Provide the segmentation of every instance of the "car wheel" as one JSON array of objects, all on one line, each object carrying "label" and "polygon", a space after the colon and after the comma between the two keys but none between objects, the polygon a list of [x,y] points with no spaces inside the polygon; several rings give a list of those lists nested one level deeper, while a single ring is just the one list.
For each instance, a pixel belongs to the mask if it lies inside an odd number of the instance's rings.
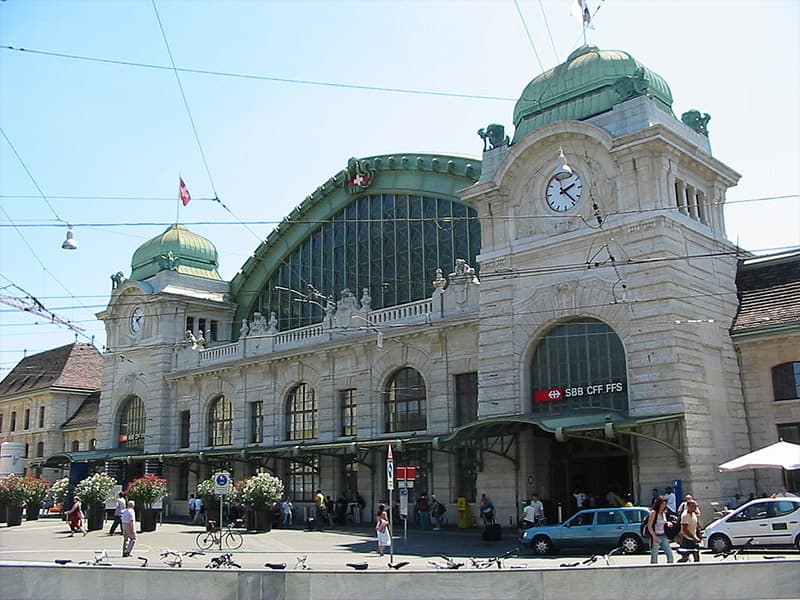
[{"label": "car wheel", "polygon": [[795,546],[798,551],[800,551],[800,536],[799,534],[795,540]]},{"label": "car wheel", "polygon": [[552,542],[547,536],[541,535],[537,535],[533,540],[531,544],[531,548],[534,553],[538,555],[543,555],[552,554],[554,550]]},{"label": "car wheel", "polygon": [[643,548],[643,544],[637,536],[632,534],[626,534],[620,539],[619,544],[625,554],[635,554],[641,552]]},{"label": "car wheel", "polygon": [[729,539],[725,535],[721,534],[715,534],[711,536],[708,542],[708,546],[715,554],[730,552],[732,545]]}]

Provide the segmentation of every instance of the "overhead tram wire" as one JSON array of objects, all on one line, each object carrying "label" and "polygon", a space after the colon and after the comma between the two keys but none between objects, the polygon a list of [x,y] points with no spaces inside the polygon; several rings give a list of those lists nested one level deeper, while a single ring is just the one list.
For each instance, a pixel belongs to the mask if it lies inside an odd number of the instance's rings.
[{"label": "overhead tram wire", "polygon": [[0,127],[0,132],[20,164],[39,193],[39,197],[41,197],[56,219],[58,221],[62,224],[66,222],[55,210],[39,185],[37,181],[17,151],[14,145],[9,138],[2,127]]},{"label": "overhead tram wire", "polygon": [[560,62],[558,54],[549,24],[542,0],[539,0],[539,4],[540,8],[551,45],[553,50],[556,63]]},{"label": "overhead tram wire", "polygon": [[169,43],[162,21],[159,14],[155,0],[151,0],[152,4],[166,48],[170,61],[188,117],[190,121],[194,135],[214,196],[214,200],[252,234],[257,239],[262,242],[263,238],[257,234],[234,213],[220,198],[215,186],[214,182],[200,138],[180,78]]},{"label": "overhead tram wire", "polygon": [[[93,227],[163,227],[172,223],[157,221],[141,221],[139,222],[75,222],[73,226],[82,228]],[[284,220],[221,221],[187,221],[182,224],[189,226],[195,226],[266,225],[278,225]],[[749,198],[716,202],[706,202],[706,206],[716,206],[721,204],[727,206],[757,202],[765,202],[800,198],[800,194],[790,194],[786,195]],[[676,206],[643,209],[623,210],[603,214],[605,220],[611,217],[645,213],[675,211],[680,209]],[[394,219],[384,217],[379,219],[362,219],[336,221],[343,223],[360,222],[358,223],[395,221],[412,222],[425,222],[438,219],[425,217],[416,218],[406,217]],[[35,228],[60,227],[57,223],[37,221],[29,223],[22,223],[18,221],[13,224],[0,222],[0,227]],[[503,218],[510,219],[562,219],[563,215],[540,213],[542,214],[525,214],[511,215]],[[331,219],[292,219],[290,224],[325,224],[332,223]],[[449,221],[461,221],[480,220],[476,217],[448,217]],[[0,199],[12,197],[19,198],[27,198],[27,196],[5,195],[0,194]],[[163,198],[163,200],[174,202],[174,198]]]},{"label": "overhead tram wire", "polygon": [[[220,77],[246,79],[271,82],[366,91],[466,99],[471,100],[485,100],[507,102],[516,102],[519,98],[502,97],[488,95],[388,87],[346,83],[298,79],[212,70],[176,67],[175,70],[181,73],[186,73]],[[6,50],[23,53],[81,61],[158,70],[174,70],[168,66],[130,61],[92,57],[49,51],[17,47],[6,45],[0,45],[0,50]]]},{"label": "overhead tram wire", "polygon": [[535,44],[525,19],[520,8],[518,0],[514,0],[514,3],[530,44],[534,53],[536,59],[540,69],[543,72],[545,69],[543,64],[536,49]]}]

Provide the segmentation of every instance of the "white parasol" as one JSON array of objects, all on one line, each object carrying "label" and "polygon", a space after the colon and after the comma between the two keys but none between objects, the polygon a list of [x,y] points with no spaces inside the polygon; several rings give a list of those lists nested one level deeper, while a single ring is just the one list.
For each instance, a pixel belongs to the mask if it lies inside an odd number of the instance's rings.
[{"label": "white parasol", "polygon": [[787,470],[795,470],[800,469],[800,445],[782,441],[749,453],[719,465],[719,471],[736,471],[763,468],[781,468]]}]

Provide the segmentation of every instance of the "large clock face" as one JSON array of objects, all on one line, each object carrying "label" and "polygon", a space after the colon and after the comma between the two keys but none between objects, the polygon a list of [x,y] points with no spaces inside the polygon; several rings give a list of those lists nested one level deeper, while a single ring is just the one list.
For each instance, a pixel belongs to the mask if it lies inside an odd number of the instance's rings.
[{"label": "large clock face", "polygon": [[559,180],[554,175],[548,183],[546,191],[546,202],[551,209],[557,212],[565,212],[577,206],[581,198],[582,192],[582,182],[579,176],[574,172],[569,178]]},{"label": "large clock face", "polygon": [[142,306],[137,306],[131,314],[130,321],[130,329],[131,333],[136,334],[140,332],[143,326],[145,317],[144,310]]}]

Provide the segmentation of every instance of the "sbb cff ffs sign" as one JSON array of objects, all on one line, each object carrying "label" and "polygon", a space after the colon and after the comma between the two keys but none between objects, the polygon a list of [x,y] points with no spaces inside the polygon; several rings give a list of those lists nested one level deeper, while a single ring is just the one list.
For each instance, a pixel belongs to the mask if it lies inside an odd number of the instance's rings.
[{"label": "sbb cff ffs sign", "polygon": [[399,488],[413,488],[416,477],[417,466],[398,466],[396,469],[396,476]]},{"label": "sbb cff ffs sign", "polygon": [[622,392],[624,387],[622,382],[608,382],[599,384],[562,388],[553,388],[534,391],[534,403],[542,403],[559,401],[568,398],[597,395],[601,394]]}]

